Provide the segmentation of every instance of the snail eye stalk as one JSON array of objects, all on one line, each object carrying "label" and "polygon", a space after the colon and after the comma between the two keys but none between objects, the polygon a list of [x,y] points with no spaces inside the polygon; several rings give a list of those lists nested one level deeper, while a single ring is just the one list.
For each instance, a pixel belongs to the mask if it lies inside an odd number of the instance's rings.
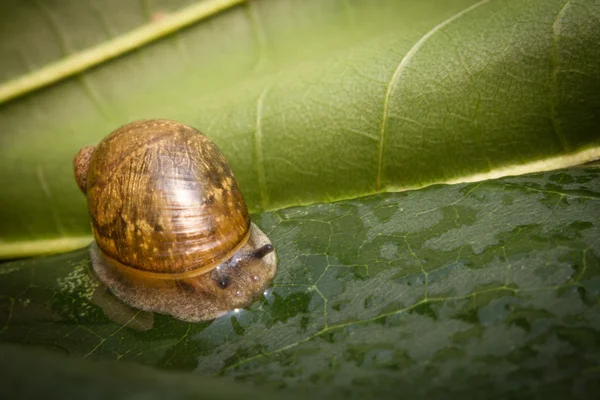
[{"label": "snail eye stalk", "polygon": [[250,251],[240,251],[236,254],[228,261],[226,263],[222,264],[216,268],[216,273],[221,274],[225,273],[231,269],[229,268],[243,268],[248,266],[253,262],[258,261],[262,259],[267,255],[274,251],[274,247],[270,244],[266,244],[261,247]]},{"label": "snail eye stalk", "polygon": [[273,252],[274,248],[271,244],[267,244],[257,249],[253,252],[253,257],[257,259],[261,259],[268,254],[272,252]]}]

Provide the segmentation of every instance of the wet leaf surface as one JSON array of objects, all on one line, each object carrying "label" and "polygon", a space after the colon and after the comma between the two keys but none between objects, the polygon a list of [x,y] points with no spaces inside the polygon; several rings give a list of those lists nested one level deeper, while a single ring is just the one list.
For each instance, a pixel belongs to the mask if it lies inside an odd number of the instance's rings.
[{"label": "wet leaf surface", "polygon": [[92,277],[87,249],[65,254],[0,264],[0,339],[4,342],[47,348],[78,358],[127,361],[170,370],[184,371],[190,376],[222,376],[255,386],[325,397],[349,397],[415,395],[445,398],[451,394],[482,398],[489,395],[522,397],[571,395],[585,397],[598,389],[600,366],[600,169],[590,166],[470,184],[432,186],[422,190],[372,196],[334,203],[297,207],[254,215],[254,219],[272,239],[281,260],[277,277],[262,299],[246,309],[236,310],[212,322],[191,325],[168,317],[133,311],[114,299]]}]

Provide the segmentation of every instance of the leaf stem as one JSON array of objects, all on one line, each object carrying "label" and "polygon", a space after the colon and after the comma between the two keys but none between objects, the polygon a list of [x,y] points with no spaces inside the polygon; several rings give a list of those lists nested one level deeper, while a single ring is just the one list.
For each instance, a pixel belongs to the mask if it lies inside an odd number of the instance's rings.
[{"label": "leaf stem", "polygon": [[168,15],[158,21],[148,23],[122,35],[57,61],[28,74],[23,75],[0,85],[0,104],[61,80],[124,54],[165,36],[171,34],[200,20],[207,18],[248,0],[205,0]]}]

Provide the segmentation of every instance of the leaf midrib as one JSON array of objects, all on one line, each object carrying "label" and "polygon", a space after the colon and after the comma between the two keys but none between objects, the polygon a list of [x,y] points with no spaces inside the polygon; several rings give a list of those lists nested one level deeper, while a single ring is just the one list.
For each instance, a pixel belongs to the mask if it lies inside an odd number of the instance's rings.
[{"label": "leaf midrib", "polygon": [[[159,21],[151,22],[143,25],[124,34],[50,64],[35,71],[10,80],[0,84],[0,104],[4,103],[69,77],[134,50],[155,41],[163,38],[199,21],[207,18],[232,7],[243,3],[248,0],[206,0],[187,7],[179,11],[169,14]],[[56,28],[55,24],[50,24]],[[44,7],[38,4],[43,9]]]}]

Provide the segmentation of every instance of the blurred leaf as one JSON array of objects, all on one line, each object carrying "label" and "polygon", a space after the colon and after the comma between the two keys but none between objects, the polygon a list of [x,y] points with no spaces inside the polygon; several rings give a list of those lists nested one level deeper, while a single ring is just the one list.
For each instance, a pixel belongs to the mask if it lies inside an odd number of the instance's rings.
[{"label": "blurred leaf", "polygon": [[[263,390],[232,382],[228,379],[195,377],[191,379],[181,374],[166,373],[126,363],[100,363],[68,358],[40,350],[24,349],[18,346],[0,344],[0,371],[3,383],[0,387],[0,397],[5,398],[32,399],[36,398],[51,399],[77,398],[82,399],[140,399],[246,399],[251,396],[266,400],[281,398],[271,390]],[[300,398],[288,393],[286,399]]]},{"label": "blurred leaf", "polygon": [[[596,0],[435,0],[413,1],[385,0],[255,0],[184,29],[140,49],[48,87],[0,105],[0,221],[0,258],[77,248],[90,240],[84,197],[77,190],[72,175],[71,160],[79,147],[96,143],[111,130],[134,119],[166,117],[189,123],[210,135],[228,156],[251,208],[256,211],[416,187],[443,182],[472,180],[574,165],[600,156],[600,28],[600,2]],[[8,0],[0,3],[0,79],[6,82],[121,35],[192,3],[188,0],[125,2],[116,1]]]},{"label": "blurred leaf", "polygon": [[53,349],[72,356],[93,359],[129,361],[165,369],[187,371],[193,375],[221,375],[262,388],[275,388],[318,398],[413,397],[442,398],[465,396],[473,398],[585,397],[598,392],[600,378],[600,167],[585,167],[469,184],[431,186],[425,189],[261,213],[253,218],[272,238],[281,262],[273,286],[261,301],[213,321],[199,324],[182,323],[169,317],[131,310],[110,296],[91,276],[87,250],[1,264],[0,341]]}]

